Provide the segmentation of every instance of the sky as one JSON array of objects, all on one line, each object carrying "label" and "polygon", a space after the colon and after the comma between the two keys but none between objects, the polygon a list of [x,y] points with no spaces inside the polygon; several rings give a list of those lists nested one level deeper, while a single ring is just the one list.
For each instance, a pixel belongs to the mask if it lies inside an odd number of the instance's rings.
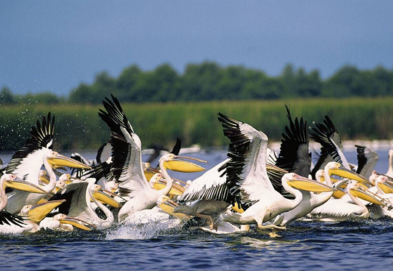
[{"label": "sky", "polygon": [[393,69],[393,1],[387,0],[366,1],[362,0],[331,0],[327,1],[311,0],[260,0],[256,1],[212,0],[187,1],[183,0],[143,0],[139,1],[125,0],[37,0],[33,1],[3,0],[0,4],[0,88],[7,87],[15,94],[35,93],[48,91],[65,97],[81,83],[91,84],[98,73],[105,71],[117,78],[123,69],[135,64],[144,70],[154,70],[159,64],[168,63],[181,74],[187,64],[214,61],[223,66],[238,65],[261,70],[272,76],[279,76],[286,64],[291,63],[296,68],[303,68],[307,71],[318,69],[323,78],[327,78],[344,65],[354,65],[360,69],[372,69],[379,65]]}]

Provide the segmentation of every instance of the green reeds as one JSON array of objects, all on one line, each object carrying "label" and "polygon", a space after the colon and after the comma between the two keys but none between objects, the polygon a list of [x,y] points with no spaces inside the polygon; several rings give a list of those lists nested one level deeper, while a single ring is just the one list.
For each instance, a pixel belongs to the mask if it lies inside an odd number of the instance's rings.
[{"label": "green reeds", "polygon": [[[184,146],[199,144],[203,146],[221,146],[229,144],[227,138],[223,135],[221,125],[216,118],[218,112],[247,123],[262,131],[273,141],[280,141],[284,126],[288,124],[284,105],[288,105],[293,117],[304,117],[308,122],[308,126],[312,126],[312,121],[321,122],[326,114],[331,118],[343,139],[393,139],[393,98],[377,98],[371,99],[352,98],[348,99],[306,99],[263,101],[243,101],[182,103],[128,104],[121,104],[132,126],[141,139],[144,149],[153,143],[164,145],[169,147],[173,145],[177,137],[181,138]],[[47,106],[43,105],[1,106],[0,111],[0,150],[15,150],[20,148],[29,136],[30,127],[34,125],[36,121],[51,112],[56,117],[55,140],[55,148],[59,150],[66,149],[95,149],[108,140],[110,135],[109,127],[98,117],[98,110],[104,106],[88,105],[75,105],[65,104]]]}]

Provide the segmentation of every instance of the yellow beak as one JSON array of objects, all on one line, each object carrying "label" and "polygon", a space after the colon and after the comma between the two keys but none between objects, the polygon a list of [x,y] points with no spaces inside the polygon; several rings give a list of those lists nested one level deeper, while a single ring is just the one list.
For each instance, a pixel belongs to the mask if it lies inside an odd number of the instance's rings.
[{"label": "yellow beak", "polygon": [[177,156],[175,160],[172,160],[164,162],[164,164],[165,168],[174,171],[184,172],[188,173],[193,172],[198,172],[203,171],[206,169],[196,164],[192,163],[188,161],[184,161],[183,159],[194,160],[201,162],[207,163],[206,161],[194,158]]},{"label": "yellow beak", "polygon": [[95,226],[84,221],[76,218],[70,217],[67,216],[65,219],[61,220],[60,221],[61,224],[69,224],[77,228],[88,231],[89,231],[96,227]]},{"label": "yellow beak", "polygon": [[53,168],[66,167],[76,168],[87,169],[91,169],[91,167],[78,161],[68,157],[58,154],[56,154],[56,156],[47,158],[49,163],[50,163]]},{"label": "yellow beak", "polygon": [[99,191],[93,192],[93,197],[98,200],[104,203],[109,205],[114,208],[120,208],[122,207],[119,202],[118,202],[112,197],[110,196],[116,196],[116,195],[109,191],[101,189],[103,190],[101,191]]},{"label": "yellow beak", "polygon": [[4,182],[5,186],[15,189],[32,193],[45,194],[47,194],[47,192],[38,186],[32,183],[30,183],[20,179],[16,180],[8,180]]},{"label": "yellow beak", "polygon": [[169,199],[167,199],[158,206],[165,212],[173,216],[182,220],[183,221],[187,221],[191,219],[189,216],[181,213],[174,213],[174,210],[178,205],[171,200]]},{"label": "yellow beak", "polygon": [[[182,186],[178,184],[174,183],[172,186],[171,191],[170,189],[169,195],[179,196],[183,194],[185,190],[186,189]],[[166,181],[159,181],[161,182],[154,183],[154,189],[159,190],[164,189],[166,185]]]},{"label": "yellow beak", "polygon": [[293,180],[289,180],[287,183],[294,188],[301,190],[303,190],[313,192],[332,192],[334,188],[329,187],[329,186],[322,183],[318,182],[299,176],[297,176],[299,177]]},{"label": "yellow beak", "polygon": [[46,215],[50,213],[53,209],[57,207],[61,204],[67,200],[63,199],[62,200],[58,200],[48,201],[44,203],[37,205],[34,206],[29,210],[28,215],[28,219],[34,222],[38,223],[46,217]]},{"label": "yellow beak", "polygon": [[384,192],[388,194],[389,193],[393,193],[393,187],[387,183],[379,183],[378,185],[380,189]]},{"label": "yellow beak", "polygon": [[357,181],[362,183],[369,184],[369,181],[362,176],[343,167],[341,167],[337,169],[330,169],[329,172],[332,175],[340,176],[341,177],[346,178]]},{"label": "yellow beak", "polygon": [[369,202],[374,204],[381,205],[385,205],[381,200],[377,198],[373,195],[366,191],[363,191],[359,189],[351,189],[350,192],[352,195]]}]

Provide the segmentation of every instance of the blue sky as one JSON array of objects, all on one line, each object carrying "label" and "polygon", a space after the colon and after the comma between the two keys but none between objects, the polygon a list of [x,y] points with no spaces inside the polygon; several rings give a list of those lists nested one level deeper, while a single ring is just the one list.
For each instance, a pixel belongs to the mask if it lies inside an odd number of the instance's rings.
[{"label": "blue sky", "polygon": [[0,87],[7,86],[15,93],[51,91],[59,95],[66,95],[82,82],[91,83],[97,73],[104,71],[115,77],[126,67],[136,63],[144,70],[151,70],[163,63],[168,63],[181,73],[188,63],[199,63],[206,60],[215,61],[222,65],[239,65],[262,70],[273,76],[280,74],[286,64],[291,63],[296,67],[302,67],[309,71],[317,68],[325,79],[346,64],[354,65],[361,69],[372,69],[379,65],[393,69],[393,1],[337,0],[324,1],[308,0],[234,1],[230,0],[162,1],[143,0],[139,1],[70,0],[66,1],[46,0],[25,1],[17,0],[2,0],[0,6]]}]

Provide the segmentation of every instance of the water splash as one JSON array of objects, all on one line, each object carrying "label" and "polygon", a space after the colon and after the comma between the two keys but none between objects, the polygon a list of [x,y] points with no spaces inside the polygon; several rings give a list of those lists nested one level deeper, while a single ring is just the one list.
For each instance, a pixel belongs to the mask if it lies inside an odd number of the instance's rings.
[{"label": "water splash", "polygon": [[158,235],[170,232],[175,229],[178,229],[182,227],[182,223],[173,223],[178,221],[170,220],[168,221],[159,223],[155,223],[135,224],[130,225],[130,224],[121,225],[116,229],[112,230],[107,233],[106,240],[127,239],[134,240],[149,239],[153,239],[158,237]]}]

